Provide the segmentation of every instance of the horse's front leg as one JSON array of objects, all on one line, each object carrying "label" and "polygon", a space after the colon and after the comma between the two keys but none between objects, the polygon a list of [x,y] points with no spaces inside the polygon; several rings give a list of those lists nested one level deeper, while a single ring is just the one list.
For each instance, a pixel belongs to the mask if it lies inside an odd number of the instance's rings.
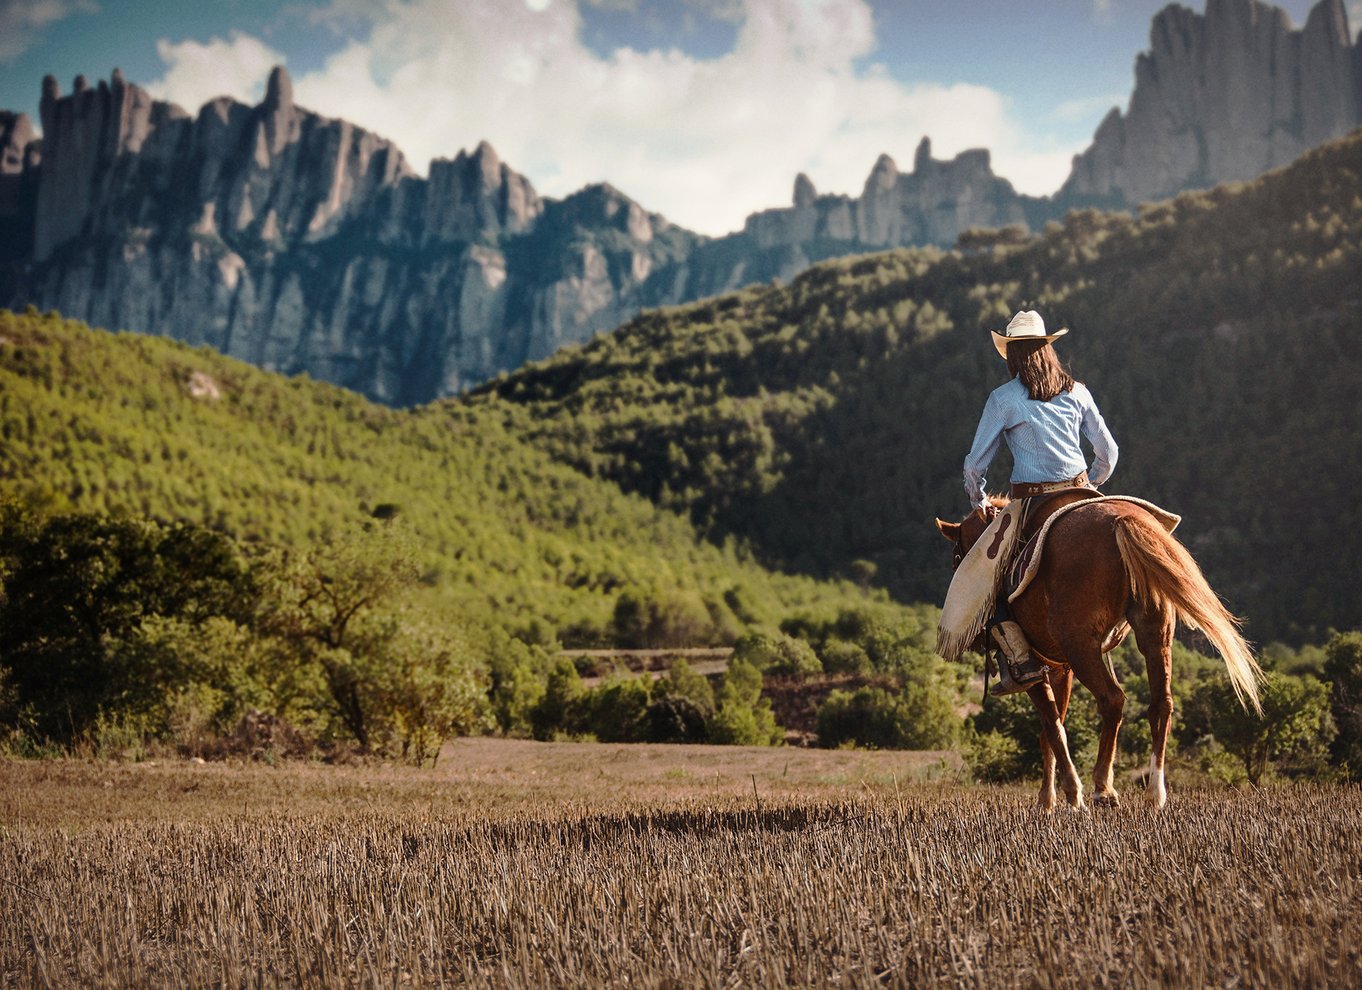
[{"label": "horse's front leg", "polygon": [[1057,804],[1057,795],[1055,775],[1056,758],[1043,730],[1040,739],[1040,746],[1042,761],[1042,779],[1038,802],[1038,807],[1046,812],[1053,811]]},{"label": "horse's front leg", "polygon": [[[1041,720],[1043,759],[1047,754],[1045,771],[1053,807],[1054,777],[1058,771],[1059,781],[1070,807],[1076,810],[1083,808],[1083,790],[1081,781],[1068,749],[1067,738],[1055,694],[1047,679],[1032,687],[1028,692]],[[1043,787],[1041,804],[1045,807],[1045,791]]]},{"label": "horse's front leg", "polygon": [[[1055,776],[1056,758],[1043,731],[1040,740],[1043,775],[1038,805],[1042,810],[1050,811],[1054,809],[1057,803]],[[1073,678],[1071,669],[1066,668],[1053,668],[1048,671],[1048,680],[1051,686],[1059,719],[1062,725],[1066,717],[1072,689]]]}]

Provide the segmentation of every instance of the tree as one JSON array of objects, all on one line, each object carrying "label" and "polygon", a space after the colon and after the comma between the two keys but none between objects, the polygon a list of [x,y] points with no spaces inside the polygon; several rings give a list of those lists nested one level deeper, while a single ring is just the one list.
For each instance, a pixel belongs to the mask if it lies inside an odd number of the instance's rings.
[{"label": "tree", "polygon": [[409,603],[421,577],[405,533],[391,515],[385,521],[369,522],[333,541],[300,553],[267,556],[260,568],[268,593],[263,596],[257,625],[283,655],[280,665],[294,667],[305,679],[314,669],[325,688],[331,713],[365,752],[390,753],[419,764],[435,759],[445,738],[487,729],[489,680],[484,655],[476,646],[480,631],[445,620],[436,621]]},{"label": "tree", "polygon": [[427,619],[403,613],[389,615],[390,632],[382,637],[378,656],[372,666],[374,682],[368,689],[373,700],[369,720],[385,740],[391,740],[401,758],[422,766],[429,757],[433,765],[444,742],[452,736],[470,734],[489,728],[486,672],[478,663],[469,638]]},{"label": "tree", "polygon": [[[389,703],[385,698],[394,650],[401,652],[404,626],[386,611],[397,595],[414,587],[420,574],[395,522],[372,522],[330,543],[302,553],[282,553],[266,559],[261,570],[267,593],[262,596],[260,625],[302,667],[314,666],[322,672],[335,716],[365,752],[381,750],[392,725],[385,719]],[[441,663],[444,649],[435,647],[431,657]]]},{"label": "tree", "polygon": [[1324,674],[1330,686],[1332,714],[1338,730],[1332,751],[1337,764],[1345,768],[1353,779],[1362,779],[1362,632],[1357,631],[1335,635],[1327,644]]},{"label": "tree", "polygon": [[143,628],[150,619],[175,619],[194,626],[213,617],[248,618],[258,592],[231,540],[213,531],[186,524],[166,524],[72,512],[40,521],[9,515],[0,542],[4,593],[0,601],[0,657],[8,668],[16,702],[32,714],[32,727],[43,736],[69,741],[87,729],[101,712],[144,712],[189,679],[192,672],[176,654],[151,648]]},{"label": "tree", "polygon": [[534,738],[543,741],[551,740],[557,732],[576,732],[579,705],[584,692],[580,675],[571,661],[566,658],[559,658],[549,673],[543,695],[530,714],[530,722]]},{"label": "tree", "polygon": [[1189,699],[1186,721],[1190,729],[1208,733],[1242,762],[1249,782],[1257,786],[1276,762],[1288,773],[1314,773],[1322,769],[1336,728],[1329,708],[1329,687],[1315,677],[1272,674],[1264,680],[1260,696],[1263,710],[1261,718],[1244,709],[1237,701],[1229,684],[1222,678],[1203,682]]},{"label": "tree", "polygon": [[707,678],[694,672],[685,660],[679,659],[653,684],[652,701],[644,716],[644,737],[651,742],[704,742],[708,736],[708,724],[716,712],[715,693]]}]

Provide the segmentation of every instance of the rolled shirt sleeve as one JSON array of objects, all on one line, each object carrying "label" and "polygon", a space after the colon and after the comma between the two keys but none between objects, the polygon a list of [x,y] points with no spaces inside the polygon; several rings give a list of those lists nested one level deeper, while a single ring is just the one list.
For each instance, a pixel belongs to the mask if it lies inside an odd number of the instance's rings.
[{"label": "rolled shirt sleeve", "polygon": [[1117,444],[1105,423],[1090,392],[1085,389],[1086,399],[1083,407],[1082,432],[1092,445],[1094,453],[1094,459],[1088,473],[1090,482],[1095,486],[1103,485],[1111,476],[1117,463],[1119,452]]},{"label": "rolled shirt sleeve", "polygon": [[971,507],[978,508],[985,506],[988,500],[985,491],[985,477],[988,469],[999,448],[1006,425],[1005,419],[1000,408],[999,395],[995,392],[989,397],[977,428],[973,443],[964,463],[964,483]]}]

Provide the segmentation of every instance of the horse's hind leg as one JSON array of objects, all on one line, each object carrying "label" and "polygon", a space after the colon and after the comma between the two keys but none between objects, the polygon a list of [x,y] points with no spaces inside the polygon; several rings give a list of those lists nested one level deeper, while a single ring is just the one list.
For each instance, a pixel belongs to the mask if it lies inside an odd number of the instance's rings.
[{"label": "horse's hind leg", "polygon": [[1093,806],[1119,806],[1119,797],[1114,785],[1114,768],[1119,730],[1122,720],[1125,698],[1125,693],[1104,664],[1099,642],[1066,644],[1067,655],[1078,678],[1094,695],[1101,720],[1097,758],[1094,770]]},{"label": "horse's hind leg", "polygon": [[1145,656],[1150,694],[1149,716],[1151,735],[1151,747],[1149,771],[1145,792],[1146,801],[1156,808],[1163,808],[1167,799],[1164,765],[1166,746],[1173,708],[1171,688],[1172,661],[1171,650],[1175,621],[1172,613],[1164,613],[1135,606],[1128,613],[1140,652]]},{"label": "horse's hind leg", "polygon": [[[1068,749],[1067,738],[1055,693],[1046,679],[1042,681],[1027,691],[1040,717],[1042,733],[1042,750],[1043,756],[1048,752],[1046,763],[1046,779],[1052,781],[1057,769],[1069,806],[1075,810],[1083,808],[1083,791],[1081,781]],[[1046,806],[1044,802],[1045,794],[1042,790],[1042,806]],[[1053,782],[1049,789],[1053,796]]]}]

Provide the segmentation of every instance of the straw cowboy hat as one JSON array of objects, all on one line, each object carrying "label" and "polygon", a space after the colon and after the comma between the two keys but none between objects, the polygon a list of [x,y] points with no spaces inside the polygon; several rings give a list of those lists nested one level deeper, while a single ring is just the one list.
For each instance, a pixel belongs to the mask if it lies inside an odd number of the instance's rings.
[{"label": "straw cowboy hat", "polygon": [[1006,345],[1011,342],[1022,340],[1034,341],[1038,340],[1051,341],[1067,333],[1067,327],[1047,335],[1043,319],[1038,312],[1031,310],[1018,312],[1012,319],[1002,333],[990,330],[996,348],[1001,356],[1006,360]]}]

